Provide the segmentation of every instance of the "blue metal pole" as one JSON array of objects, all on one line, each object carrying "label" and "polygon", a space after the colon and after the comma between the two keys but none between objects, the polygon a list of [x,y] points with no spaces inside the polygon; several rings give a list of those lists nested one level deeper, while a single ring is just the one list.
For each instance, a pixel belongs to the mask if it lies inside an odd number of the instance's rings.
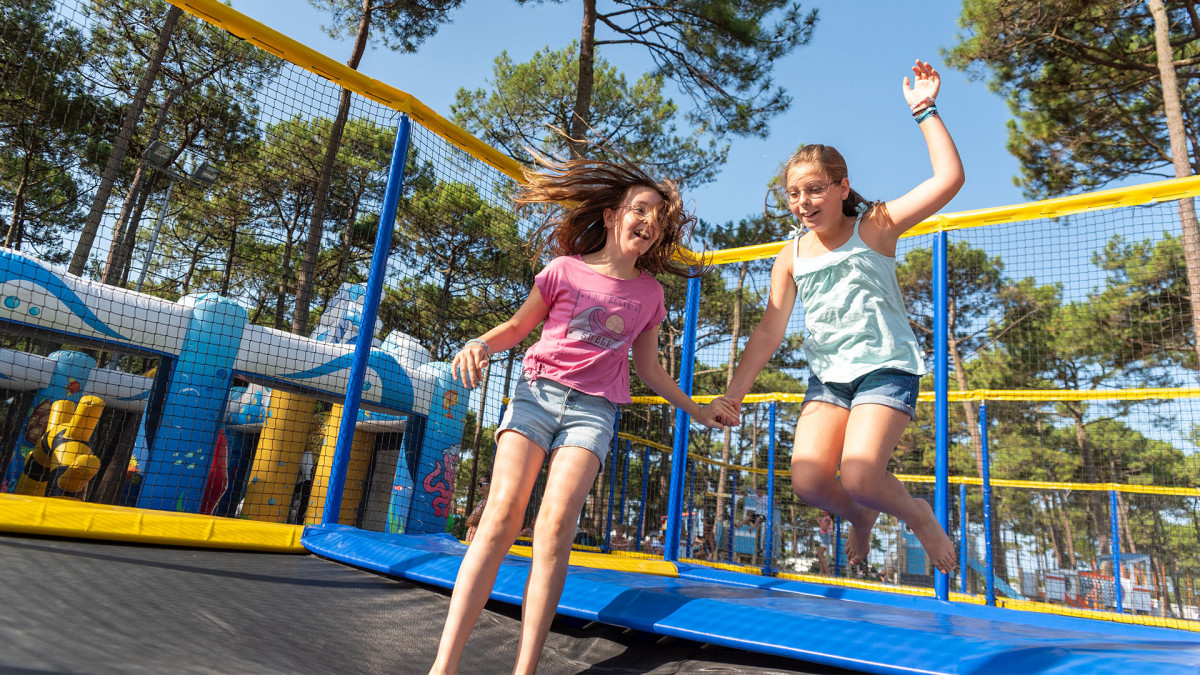
[{"label": "blue metal pole", "polygon": [[645,446],[643,452],[643,470],[641,496],[641,506],[639,513],[638,530],[639,534],[637,547],[637,551],[641,552],[645,536],[645,516],[647,508],[647,490],[649,474],[649,464],[648,460],[649,446]]},{"label": "blue metal pole", "polygon": [[618,434],[620,422],[620,408],[618,408],[614,424],[613,446],[609,456],[610,464],[610,474],[607,511],[606,520],[603,551],[607,553],[611,550],[610,542],[611,537],[615,490],[616,466],[617,450],[620,444],[620,440]]},{"label": "blue metal pole", "polygon": [[768,463],[767,502],[768,506],[766,516],[763,575],[774,575],[772,563],[773,545],[776,533],[774,532],[775,478],[776,469],[775,464],[776,412],[776,402],[772,401],[769,405]]},{"label": "blue metal pole", "polygon": [[[944,530],[948,530],[948,336],[948,236],[943,230],[935,234],[933,246],[934,315],[935,375],[935,515]],[[935,597],[946,602],[949,597],[949,578],[935,568],[934,577]]]},{"label": "blue metal pole", "polygon": [[1114,583],[1114,595],[1117,613],[1123,613],[1123,590],[1121,582],[1121,565],[1119,523],[1119,504],[1116,490],[1109,490],[1110,505],[1111,546]]},{"label": "blue metal pole", "polygon": [[966,495],[966,484],[964,483],[959,485],[960,519],[959,574],[960,593],[967,593],[967,576],[966,576],[968,549],[968,536]]},{"label": "blue metal pole", "polygon": [[729,512],[728,543],[728,562],[732,563],[734,558],[734,531],[737,476],[736,471],[731,471],[730,476],[731,482],[729,508]]},{"label": "blue metal pole", "polygon": [[631,441],[627,440],[622,455],[622,467],[623,474],[622,479],[621,496],[619,509],[620,517],[620,523],[624,526],[626,522],[626,499],[628,482],[629,458]]},{"label": "blue metal pole", "polygon": [[994,547],[991,536],[992,530],[992,514],[990,472],[990,455],[987,437],[987,405],[984,401],[979,408],[979,421],[981,433],[982,451],[982,486],[983,498],[985,557],[985,601],[987,605],[995,606],[995,588]]},{"label": "blue metal pole", "polygon": [[[671,477],[668,500],[666,531],[664,541],[664,560],[676,562],[679,556],[679,541],[685,475],[689,441],[690,417],[686,411],[677,408],[676,415],[674,441],[671,464]],[[683,332],[679,379],[679,385],[682,391],[689,396],[692,392],[700,289],[700,278],[688,279],[688,285]]]},{"label": "blue metal pole", "polygon": [[687,505],[688,517],[686,523],[686,544],[685,548],[687,557],[693,557],[694,522],[695,515],[694,504],[695,476],[694,463],[689,457],[687,468],[687,476],[688,492]]},{"label": "blue metal pole", "polygon": [[834,559],[833,574],[836,578],[840,576],[840,563],[842,543],[841,530],[842,519],[840,515],[835,518],[833,555]]},{"label": "blue metal pole", "polygon": [[323,525],[338,524],[346,473],[349,461],[369,355],[371,350],[397,208],[403,183],[411,129],[411,123],[407,115],[402,115],[395,139],[366,289],[361,324],[357,337],[331,470],[322,519]]}]

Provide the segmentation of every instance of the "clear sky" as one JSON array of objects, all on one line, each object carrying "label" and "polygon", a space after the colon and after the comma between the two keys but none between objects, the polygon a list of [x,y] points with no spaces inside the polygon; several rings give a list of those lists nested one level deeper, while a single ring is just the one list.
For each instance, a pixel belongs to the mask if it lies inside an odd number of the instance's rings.
[{"label": "clear sky", "polygon": [[[1012,181],[1019,165],[1005,150],[1009,113],[1002,98],[990,92],[985,81],[969,81],[965,74],[943,66],[941,51],[956,44],[959,0],[929,0],[916,4],[888,0],[830,1],[804,4],[804,9],[818,8],[820,16],[812,41],[775,65],[775,80],[794,98],[788,112],[773,119],[768,139],[731,137],[730,158],[715,182],[688,191],[697,215],[711,222],[726,222],[761,212],[765,185],[778,166],[801,142],[834,144],[848,160],[851,184],[868,199],[889,199],[900,195],[928,176],[930,168],[922,137],[905,104],[900,83],[917,57],[933,62],[944,78],[938,107],[960,150],[967,173],[966,185],[944,211],[953,212],[1026,202]],[[446,118],[458,88],[488,87],[494,57],[506,49],[515,62],[524,62],[542,47],[560,48],[579,35],[582,11],[578,2],[519,5],[508,0],[467,0],[417,54],[399,54],[380,47],[367,51],[358,70],[413,95]],[[333,41],[320,29],[330,19],[303,0],[231,0],[233,8],[344,63],[349,58],[352,40]],[[633,79],[653,66],[643,48],[615,45],[602,47],[598,53]],[[689,103],[679,95],[674,98],[683,107]]]}]

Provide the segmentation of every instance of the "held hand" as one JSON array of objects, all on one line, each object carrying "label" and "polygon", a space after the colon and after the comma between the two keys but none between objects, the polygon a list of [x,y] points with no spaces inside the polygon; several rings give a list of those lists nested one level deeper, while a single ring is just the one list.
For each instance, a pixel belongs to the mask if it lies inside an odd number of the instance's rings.
[{"label": "held hand", "polygon": [[912,69],[915,76],[915,82],[910,82],[910,78],[906,76],[903,81],[903,91],[906,101],[911,108],[922,102],[925,98],[936,99],[940,89],[940,76],[932,65],[918,59]]},{"label": "held hand", "polygon": [[696,419],[710,428],[721,429],[735,423],[738,417],[737,409],[730,399],[723,397],[718,397],[709,404],[701,407],[701,416]]},{"label": "held hand", "polygon": [[699,412],[694,418],[694,420],[707,427],[715,429],[723,429],[724,425],[718,420],[721,416],[720,407],[715,400],[714,402],[707,405],[701,405]]},{"label": "held hand", "polygon": [[717,419],[717,421],[727,426],[740,426],[741,401],[725,395],[723,395],[714,400],[713,405],[718,401],[722,401],[727,407],[727,412],[722,413]]},{"label": "held hand", "polygon": [[459,380],[463,385],[473,389],[482,381],[482,370],[489,365],[489,357],[487,349],[479,342],[470,342],[461,349],[452,361],[452,377]]}]

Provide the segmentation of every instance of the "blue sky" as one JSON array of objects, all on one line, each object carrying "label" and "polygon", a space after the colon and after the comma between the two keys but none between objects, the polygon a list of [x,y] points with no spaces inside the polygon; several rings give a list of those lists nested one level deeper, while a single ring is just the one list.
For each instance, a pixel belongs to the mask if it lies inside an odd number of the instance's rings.
[{"label": "blue sky", "polygon": [[[1012,182],[1019,165],[1005,150],[1008,111],[1003,99],[989,91],[985,81],[969,81],[964,73],[942,66],[941,50],[955,45],[960,4],[957,0],[928,0],[917,5],[889,0],[804,4],[819,9],[820,19],[811,42],[776,64],[775,79],[794,99],[788,112],[773,119],[768,139],[730,137],[730,158],[715,182],[687,191],[697,215],[712,222],[732,221],[761,211],[766,182],[800,142],[835,145],[848,160],[851,184],[868,199],[896,198],[929,175],[928,157],[920,132],[910,116],[901,91],[901,81],[917,57],[935,63],[944,78],[938,107],[957,144],[966,168],[967,182],[945,212],[1001,206],[1026,201]],[[445,117],[459,88],[488,87],[494,57],[506,49],[515,62],[524,62],[542,47],[560,48],[579,35],[582,11],[578,2],[519,5],[507,0],[470,0],[415,54],[399,54],[380,47],[367,51],[358,70],[413,95]],[[351,40],[333,41],[320,29],[330,18],[302,0],[231,0],[233,8],[344,63],[350,55]],[[605,46],[598,53],[633,79],[653,66],[644,50],[630,46]],[[682,107],[688,104],[682,96],[674,97]]]}]

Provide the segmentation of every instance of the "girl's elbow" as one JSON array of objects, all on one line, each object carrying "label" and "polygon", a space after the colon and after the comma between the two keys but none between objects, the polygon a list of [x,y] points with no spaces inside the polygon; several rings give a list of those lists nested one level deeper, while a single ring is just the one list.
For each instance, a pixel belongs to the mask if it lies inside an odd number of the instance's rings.
[{"label": "girl's elbow", "polygon": [[955,194],[965,185],[965,170],[960,164],[952,182],[952,189]]}]

